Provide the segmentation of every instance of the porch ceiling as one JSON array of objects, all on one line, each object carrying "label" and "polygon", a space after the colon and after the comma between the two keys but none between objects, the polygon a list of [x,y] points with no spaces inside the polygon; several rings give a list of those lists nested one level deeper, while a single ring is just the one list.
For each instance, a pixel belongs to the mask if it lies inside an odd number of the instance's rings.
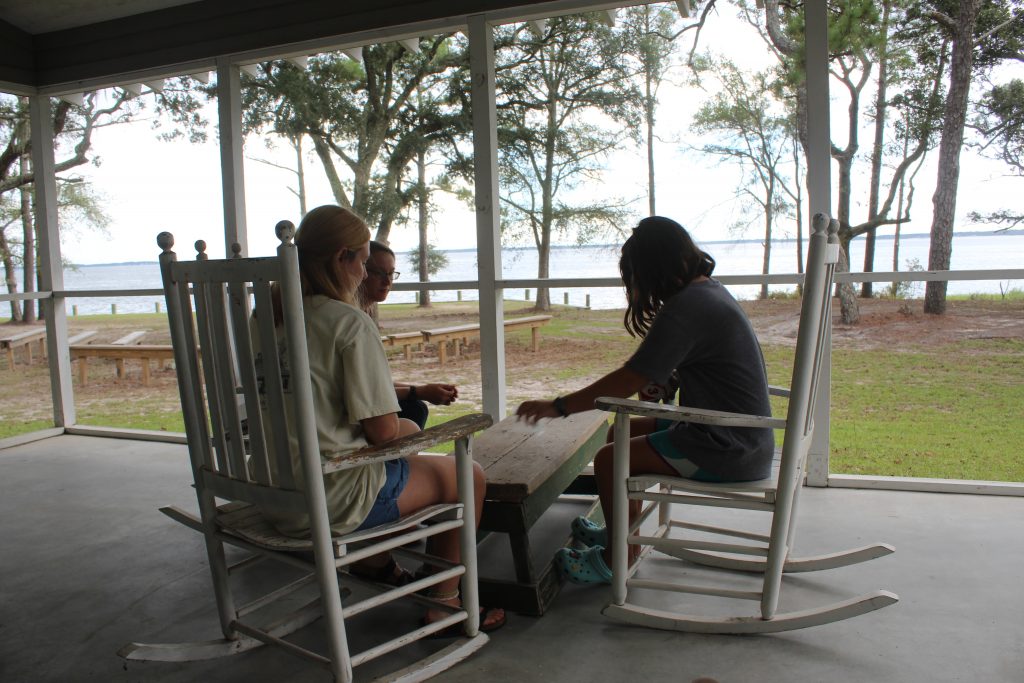
[{"label": "porch ceiling", "polygon": [[120,75],[188,73],[192,69],[209,68],[214,57],[247,53],[260,54],[350,36],[357,44],[404,30],[416,36],[417,28],[443,30],[446,25],[461,24],[469,14],[488,14],[500,18],[547,16],[584,9],[608,8],[632,3],[571,0],[540,2],[524,0],[263,0],[57,0],[38,1],[0,0],[0,89],[27,94],[38,91],[56,94],[114,84]]}]

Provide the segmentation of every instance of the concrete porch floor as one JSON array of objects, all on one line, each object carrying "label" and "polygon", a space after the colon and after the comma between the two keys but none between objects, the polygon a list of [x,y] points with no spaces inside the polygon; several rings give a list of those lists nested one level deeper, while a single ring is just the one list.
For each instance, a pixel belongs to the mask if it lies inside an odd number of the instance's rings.
[{"label": "concrete porch floor", "polygon": [[[801,505],[797,551],[808,553],[827,552],[878,541],[895,544],[897,554],[856,567],[789,578],[784,582],[782,610],[797,609],[883,588],[900,594],[899,604],[856,619],[788,634],[739,637],[669,633],[618,625],[600,614],[608,590],[567,585],[543,618],[510,614],[508,625],[478,654],[435,680],[449,681],[687,681],[706,675],[724,683],[830,681],[910,682],[975,680],[1020,683],[1024,676],[1024,498],[834,489],[805,489]],[[323,670],[275,649],[263,648],[227,659],[192,663],[124,663],[114,654],[124,643],[214,639],[219,636],[201,536],[164,517],[156,508],[168,504],[195,509],[185,446],[79,436],[60,436],[0,451],[0,682],[324,681],[330,678]],[[545,516],[535,545],[555,544],[579,506],[560,504]],[[482,571],[507,571],[505,543],[493,536],[480,545]],[[319,622],[302,631],[299,638],[314,644],[319,637]],[[643,570],[657,573],[666,562],[653,557]],[[412,608],[395,612],[394,619],[417,619]],[[357,669],[357,680],[369,680],[375,672]],[[680,597],[696,606],[720,604]]]}]

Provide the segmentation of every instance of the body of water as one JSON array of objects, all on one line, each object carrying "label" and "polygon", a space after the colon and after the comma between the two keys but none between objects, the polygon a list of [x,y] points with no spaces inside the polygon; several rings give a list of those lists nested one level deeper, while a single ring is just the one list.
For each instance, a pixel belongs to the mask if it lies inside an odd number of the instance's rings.
[{"label": "body of water", "polygon": [[[1024,268],[1024,234],[954,236],[951,270]],[[64,271],[66,290],[127,289],[156,289],[161,288],[159,266],[154,263],[83,266]],[[550,272],[554,278],[618,277],[618,245],[552,248]],[[717,260],[716,275],[747,275],[760,273],[763,254],[761,243],[752,241],[706,243],[701,246]],[[110,313],[113,303],[119,312],[153,312],[157,303],[163,304],[162,295],[136,297],[97,297],[69,299],[69,306],[75,305],[79,314]],[[572,305],[583,306],[589,293],[592,308],[623,308],[625,303],[622,287],[610,288],[554,288],[551,293],[552,303],[563,303],[566,292]],[[536,278],[537,256],[533,248],[508,248],[503,251],[503,272],[506,279]],[[448,251],[449,265],[434,278],[438,281],[457,281],[476,280],[476,252],[471,250]],[[923,235],[903,237],[900,244],[900,270],[910,270],[909,263],[927,264],[929,240]],[[950,294],[997,293],[1002,289],[1024,287],[1021,281],[956,281],[949,284]],[[773,243],[771,269],[773,273],[796,273],[796,242],[787,240]],[[892,271],[892,237],[882,237],[877,240],[875,270]],[[407,253],[398,253],[397,270],[404,274],[399,282],[414,279]],[[729,288],[740,299],[755,298],[759,291],[758,285],[737,285]],[[863,240],[854,241],[851,258],[855,270],[859,271],[863,263]],[[406,303],[415,301],[414,292],[393,292],[389,298],[391,303]],[[458,292],[441,290],[431,294],[434,301],[451,301],[457,299]],[[506,290],[507,299],[524,298],[524,291]],[[464,300],[475,300],[478,292],[466,290],[461,293]],[[772,285],[770,290],[791,290],[794,286]],[[923,292],[924,283],[916,283],[917,295]],[[876,292],[884,287],[885,283],[876,283]]]}]

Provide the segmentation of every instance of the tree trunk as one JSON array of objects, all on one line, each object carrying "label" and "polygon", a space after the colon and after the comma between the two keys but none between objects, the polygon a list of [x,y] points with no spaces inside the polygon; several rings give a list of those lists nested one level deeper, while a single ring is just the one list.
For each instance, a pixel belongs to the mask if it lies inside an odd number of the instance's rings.
[{"label": "tree trunk", "polygon": [[[950,81],[946,102],[939,152],[937,185],[933,200],[933,217],[928,266],[928,270],[949,270],[951,258],[953,227],[959,176],[959,161],[964,132],[973,61],[974,31],[981,0],[960,0],[952,51]],[[924,313],[943,314],[946,309],[947,282],[927,282],[925,292]]]},{"label": "tree trunk", "polygon": [[[34,218],[32,211],[32,187],[28,185],[23,185],[19,188],[20,200],[20,210],[23,227],[23,284],[25,293],[36,291],[36,274]],[[24,323],[32,323],[36,321],[36,310],[33,299],[24,300],[23,319]],[[31,172],[27,155],[22,155],[20,161],[20,171],[23,176]]]},{"label": "tree trunk", "polygon": [[[17,293],[18,287],[16,269],[4,231],[0,229],[0,257],[3,263],[5,277],[8,293],[13,294]],[[22,314],[20,302],[16,300],[10,300],[11,322],[22,322]]]},{"label": "tree trunk", "polygon": [[649,215],[656,216],[655,183],[655,172],[653,138],[654,132],[654,113],[656,104],[652,92],[651,74],[647,72],[645,80],[645,88],[646,88],[644,105],[645,109],[647,145],[648,184],[649,206]]},{"label": "tree trunk", "polygon": [[319,137],[311,136],[314,143],[314,148],[316,153],[322,164],[334,198],[338,205],[352,210],[353,206],[345,190],[333,160],[330,147],[325,140]]},{"label": "tree trunk", "polygon": [[302,137],[301,133],[294,138],[294,144],[296,155],[296,169],[298,190],[297,191],[300,207],[300,219],[306,215],[307,211],[306,193],[302,147]]},{"label": "tree trunk", "polygon": [[[772,233],[774,194],[774,174],[772,174],[765,208],[765,234],[763,254],[762,275],[768,276],[770,269],[770,261]],[[765,300],[768,298],[769,288],[767,280],[764,280],[761,285],[760,299]]]},{"label": "tree trunk", "polygon": [[[888,59],[888,29],[891,3],[887,0],[882,5],[881,43],[879,47],[878,76],[878,84],[875,101],[875,131],[871,155],[871,170],[868,211],[868,221],[877,219],[880,191],[883,150],[887,109]],[[876,228],[870,228],[865,236],[864,272],[873,272],[876,241]],[[872,282],[864,281],[861,287],[861,297],[870,299],[873,294]]]},{"label": "tree trunk", "polygon": [[[859,320],[859,307],[855,290],[850,283],[837,284],[836,288],[840,301],[841,321],[845,324],[856,324]],[[849,272],[849,248],[850,242],[849,238],[841,238],[840,252],[836,272]]]},{"label": "tree trunk", "polygon": [[[429,247],[428,226],[429,222],[428,197],[426,182],[426,161],[424,152],[420,151],[417,155],[418,230],[419,234],[419,271],[418,276],[420,282],[427,282],[429,278]],[[419,307],[431,307],[430,292],[427,288],[419,292]]]}]

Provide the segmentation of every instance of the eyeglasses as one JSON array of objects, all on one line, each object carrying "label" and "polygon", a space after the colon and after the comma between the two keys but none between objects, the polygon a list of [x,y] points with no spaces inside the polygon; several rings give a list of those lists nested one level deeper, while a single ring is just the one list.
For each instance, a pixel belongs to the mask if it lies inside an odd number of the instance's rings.
[{"label": "eyeglasses", "polygon": [[396,271],[387,272],[381,269],[373,267],[366,267],[367,273],[376,277],[382,280],[386,280],[392,282],[400,278],[401,273]]}]

